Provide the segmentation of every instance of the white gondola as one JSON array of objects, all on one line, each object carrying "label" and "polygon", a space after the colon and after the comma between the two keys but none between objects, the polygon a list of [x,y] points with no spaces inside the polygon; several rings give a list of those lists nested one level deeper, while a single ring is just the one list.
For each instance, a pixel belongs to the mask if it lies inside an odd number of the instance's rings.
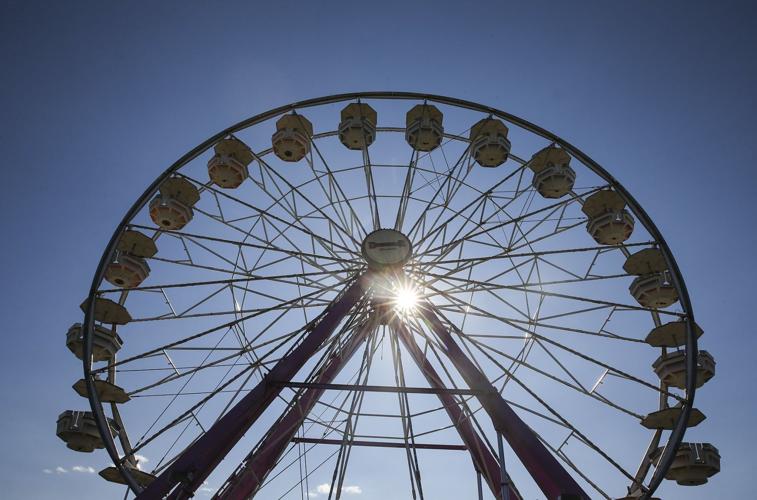
[{"label": "white gondola", "polygon": [[[123,325],[129,323],[132,318],[124,306],[109,299],[99,297],[95,299],[94,316],[94,320],[101,323]],[[85,299],[80,305],[81,310],[86,313],[86,309],[89,299]]]},{"label": "white gondola", "polygon": [[361,150],[370,146],[374,141],[376,136],[377,114],[375,110],[369,105],[361,103],[349,103],[341,112],[339,128],[339,138],[343,145],[349,149],[356,150]]},{"label": "white gondola", "polygon": [[[95,379],[94,382],[94,387],[100,401],[104,403],[113,403],[122,404],[127,402],[131,399],[124,389],[105,380]],[[85,379],[81,379],[72,386],[76,393],[83,397],[87,398],[88,394]]]},{"label": "white gondola", "polygon": [[209,177],[214,184],[222,188],[229,189],[233,189],[239,187],[248,176],[248,165],[253,161],[253,155],[249,147],[237,138],[231,137],[219,141],[214,147],[214,154],[209,161],[207,166]]},{"label": "white gondola", "polygon": [[[89,453],[97,449],[104,448],[104,444],[98,430],[93,414],[87,411],[83,411],[67,410],[60,414],[57,421],[57,428],[56,435],[65,442],[68,448],[76,451]],[[119,428],[113,420],[107,418],[110,431],[112,436],[116,436],[119,432]]]},{"label": "white gondola", "polygon": [[[94,362],[107,361],[113,357],[123,345],[121,338],[113,331],[100,325],[95,325],[93,332],[92,354]],[[67,333],[66,344],[68,348],[77,358],[82,359],[83,353],[83,340],[82,325],[79,323],[75,323],[69,329]]]},{"label": "white gondola", "polygon": [[198,189],[190,182],[180,177],[173,177],[165,181],[160,188],[160,193],[151,202],[149,206],[150,216],[154,223],[164,229],[171,230],[179,230],[189,223],[193,217],[192,207],[196,204],[200,197]]},{"label": "white gondola", "polygon": [[491,168],[496,167],[504,163],[508,158],[510,153],[511,145],[508,139],[508,128],[502,121],[491,118],[486,118],[478,122],[471,128],[470,137],[470,146],[471,154],[478,164],[482,166]]},{"label": "white gondola", "polygon": [[601,190],[587,198],[582,207],[582,211],[588,216],[587,230],[597,243],[604,245],[615,245],[623,243],[631,236],[634,226],[634,219],[625,208],[625,202],[616,192],[609,190]]},{"label": "white gondola", "polygon": [[675,303],[678,299],[678,293],[675,287],[671,281],[670,274],[666,271],[663,272],[650,274],[637,277],[629,286],[629,290],[631,294],[641,306],[655,309],[668,307]]},{"label": "white gondola", "polygon": [[[709,443],[684,443],[680,444],[672,464],[664,478],[676,481],[679,485],[690,486],[697,486],[707,483],[708,479],[720,471],[720,455],[716,447]],[[659,461],[664,448],[659,448],[655,454],[654,460]]]},{"label": "white gondola", "polygon": [[[641,425],[649,429],[655,429],[672,430],[680,417],[683,408],[677,407],[670,407],[647,414],[641,421]],[[694,427],[706,419],[705,415],[698,409],[692,407],[687,423],[687,427]]]},{"label": "white gondola", "polygon": [[163,229],[172,230],[178,230],[183,228],[193,217],[193,213],[192,208],[185,205],[177,200],[161,195],[157,195],[151,202],[149,208],[151,219]]},{"label": "white gondola", "polygon": [[645,248],[629,256],[624,263],[623,268],[627,273],[638,276],[666,271],[668,270],[667,263],[661,251],[657,248]]},{"label": "white gondola", "polygon": [[650,308],[667,308],[678,300],[678,294],[676,288],[672,282],[665,258],[660,250],[656,248],[647,248],[633,254],[628,257],[623,267],[627,273],[639,276],[634,279],[629,288],[630,293],[640,305]]},{"label": "white gondola", "polygon": [[[686,339],[687,326],[685,322],[681,321],[673,321],[653,328],[647,336],[645,342],[654,347],[679,347],[685,345]],[[694,326],[694,335],[698,338],[705,332],[696,324]]]},{"label": "white gondola", "polygon": [[566,195],[572,190],[576,179],[576,173],[569,164],[571,159],[570,155],[563,149],[552,146],[548,146],[533,155],[527,165],[534,173],[532,184],[535,189],[544,197],[550,199],[556,199]]},{"label": "white gondola", "polygon": [[134,288],[139,286],[149,275],[150,269],[147,263],[143,258],[120,252],[108,266],[105,271],[105,279],[115,286],[122,288]]},{"label": "white gondola", "polygon": [[432,151],[440,145],[443,138],[443,114],[433,105],[422,104],[414,106],[406,115],[406,139],[409,145],[417,151],[426,152]]},{"label": "white gondola", "polygon": [[[663,383],[669,386],[676,387],[681,389],[685,389],[686,367],[686,356],[684,351],[673,351],[661,355],[652,365],[655,372]],[[697,362],[696,387],[700,387],[709,380],[714,377],[716,364],[714,359],[707,351],[701,350],[698,353]]]},{"label": "white gondola", "polygon": [[[136,467],[127,464],[126,466],[129,471],[129,474],[135,479],[137,483],[144,487],[147,486],[155,480],[156,476],[143,471]],[[104,479],[113,483],[126,485],[127,483],[119,469],[114,466],[111,466],[99,471],[99,475]]]},{"label": "white gondola", "polygon": [[122,234],[117,245],[117,250],[124,253],[137,257],[144,258],[150,258],[157,254],[157,247],[153,239],[140,232],[135,230],[127,229]]},{"label": "white gondola", "polygon": [[310,152],[310,143],[313,132],[313,127],[311,122],[303,116],[294,114],[289,114],[283,116],[276,121],[276,131],[272,136],[272,145],[275,155],[282,160],[288,162],[296,162],[301,160]]}]

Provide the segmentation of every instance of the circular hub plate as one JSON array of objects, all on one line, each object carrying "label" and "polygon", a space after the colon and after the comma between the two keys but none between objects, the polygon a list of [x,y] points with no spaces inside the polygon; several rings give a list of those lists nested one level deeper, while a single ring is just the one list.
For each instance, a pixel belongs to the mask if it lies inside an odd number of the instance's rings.
[{"label": "circular hub plate", "polygon": [[380,229],[368,234],[362,244],[362,254],[368,263],[369,267],[376,269],[383,269],[389,267],[396,267],[401,266],[412,256],[412,245],[409,239],[403,234],[398,231],[391,229]]}]

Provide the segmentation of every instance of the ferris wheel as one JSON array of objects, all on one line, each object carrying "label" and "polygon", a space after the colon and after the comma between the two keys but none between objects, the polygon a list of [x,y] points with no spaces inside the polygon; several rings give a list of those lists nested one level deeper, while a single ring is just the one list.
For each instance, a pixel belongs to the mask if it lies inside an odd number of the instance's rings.
[{"label": "ferris wheel", "polygon": [[684,432],[706,418],[693,404],[695,390],[715,375],[715,360],[696,344],[703,331],[696,324],[686,287],[669,247],[645,211],[610,174],[574,146],[536,125],[488,106],[442,96],[397,92],[366,92],[323,97],[282,106],[229,127],[188,152],[155,180],[122,218],[104,252],[82,308],[83,319],[68,329],[67,346],[83,363],[84,376],[72,388],[90,403],[89,411],[67,410],[57,418],[57,435],[74,451],[106,449],[114,465],[99,472],[105,480],[126,485],[127,497],[186,499],[203,490],[217,499],[339,498],[371,489],[383,498],[442,499],[444,491],[461,498],[648,499],[665,479],[688,486],[703,484],[721,468],[718,450],[709,443],[683,442]]}]

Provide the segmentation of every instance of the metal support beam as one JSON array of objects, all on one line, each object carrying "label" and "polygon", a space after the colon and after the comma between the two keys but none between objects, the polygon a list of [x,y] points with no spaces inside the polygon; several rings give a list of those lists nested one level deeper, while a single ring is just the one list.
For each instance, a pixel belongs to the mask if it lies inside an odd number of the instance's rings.
[{"label": "metal support beam", "polygon": [[440,341],[445,353],[455,366],[470,388],[487,393],[476,397],[489,415],[496,430],[501,433],[548,500],[553,500],[573,494],[577,499],[591,499],[566,470],[541,442],[537,436],[504,400],[487,378],[465,354],[455,341],[447,328],[441,321],[429,303],[418,309],[422,317]]},{"label": "metal support beam", "polygon": [[363,275],[355,280],[327,309],[318,322],[312,325],[300,344],[279,360],[263,380],[191,445],[182,454],[172,465],[163,471],[157,479],[136,496],[136,500],[158,500],[166,498],[173,500],[184,500],[192,497],[197,489],[282,390],[282,385],[269,384],[269,380],[291,379],[331,334],[346,315],[364,294],[367,275]]},{"label": "metal support beam", "polygon": [[[259,446],[249,454],[214,496],[214,500],[244,500],[253,497],[262,485],[264,480],[276,465],[279,459],[295,436],[303,422],[325,390],[319,387],[312,387],[305,390],[289,407],[278,421],[274,423]],[[341,370],[363,343],[376,324],[375,318],[369,318],[365,323],[358,327],[352,336],[339,351],[332,354],[316,377],[317,385],[327,385]],[[286,384],[275,384],[281,386]]]},{"label": "metal support beam", "polygon": [[[445,409],[470,453],[477,473],[484,475],[487,484],[497,500],[503,500],[501,485],[507,481],[507,492],[511,500],[520,500],[521,498],[517,491],[507,479],[502,480],[500,473],[500,465],[477,433],[472,424],[469,417],[465,415],[460,405],[455,399],[452,392],[446,389],[442,379],[418,345],[413,336],[399,320],[393,320],[391,326],[431,386],[436,389],[441,389],[437,394]],[[476,394],[481,395],[481,391],[477,389]]]},{"label": "metal support beam", "polygon": [[378,447],[387,448],[395,448],[404,449],[409,448],[433,450],[458,451],[466,451],[467,447],[463,445],[435,444],[429,443],[416,443],[394,442],[379,441],[357,440],[326,439],[310,438],[298,438],[296,437],[291,440],[292,443],[314,444],[320,444],[344,446]]}]

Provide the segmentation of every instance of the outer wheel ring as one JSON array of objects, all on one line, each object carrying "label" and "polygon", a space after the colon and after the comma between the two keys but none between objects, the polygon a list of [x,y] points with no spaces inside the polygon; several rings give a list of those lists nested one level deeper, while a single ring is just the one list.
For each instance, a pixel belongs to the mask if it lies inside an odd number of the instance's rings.
[{"label": "outer wheel ring", "polygon": [[84,346],[82,359],[89,403],[105,446],[114,464],[119,470],[133,492],[137,493],[142,489],[128,469],[122,464],[94,385],[91,362],[93,339],[95,298],[107,266],[115,252],[120,235],[129,222],[157,191],[162,182],[183,166],[207,150],[224,137],[291,110],[307,108],[320,105],[359,99],[387,99],[427,101],[459,107],[490,114],[516,124],[526,130],[558,144],[604,180],[623,198],[658,245],[664,256],[670,271],[672,282],[677,289],[686,324],[686,379],[685,400],[682,405],[682,411],[672,431],[646,493],[642,496],[642,500],[649,500],[662,481],[673,460],[684,435],[693,404],[696,388],[696,363],[698,352],[694,316],[686,285],[676,261],[666,241],[647,213],[626,189],[607,171],[579,149],[556,135],[532,123],[498,109],[465,100],[438,95],[410,92],[381,91],[338,94],[305,100],[278,107],[239,122],[210,137],[184,155],[161,174],[134,203],[124,216],[111,237],[103,253],[93,278],[86,304],[83,326]]}]

